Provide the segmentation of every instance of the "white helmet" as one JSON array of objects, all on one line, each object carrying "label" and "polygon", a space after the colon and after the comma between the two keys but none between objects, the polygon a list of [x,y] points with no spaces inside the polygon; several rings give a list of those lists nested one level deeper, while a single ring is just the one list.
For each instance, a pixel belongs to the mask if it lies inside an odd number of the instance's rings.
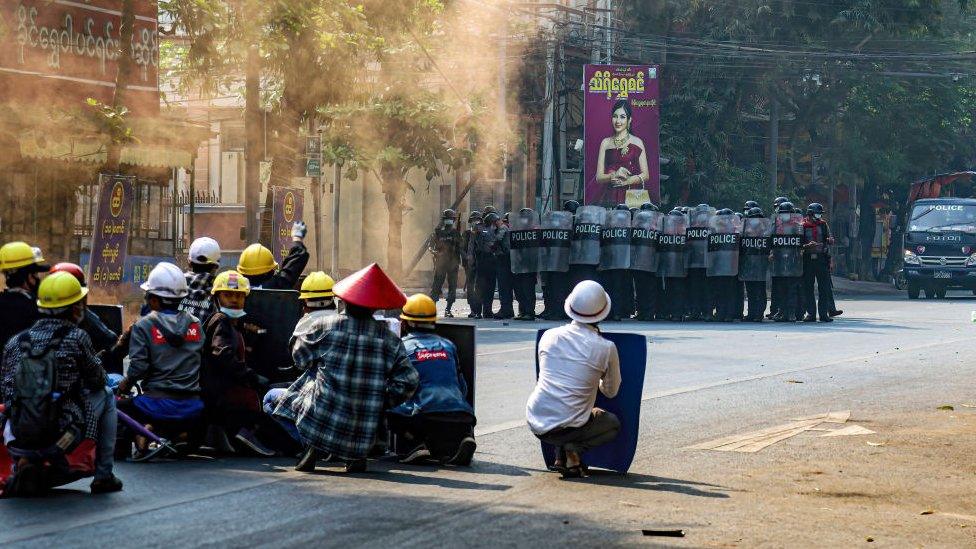
[{"label": "white helmet", "polygon": [[185,297],[188,293],[188,289],[186,279],[184,273],[174,264],[167,262],[161,262],[155,266],[149,274],[148,279],[139,287],[144,291],[163,298],[171,298],[176,299]]},{"label": "white helmet", "polygon": [[575,287],[565,301],[564,310],[569,317],[579,322],[590,324],[600,322],[608,316],[611,306],[611,299],[600,284],[591,280],[584,280]]},{"label": "white helmet", "polygon": [[208,237],[202,237],[194,240],[189,248],[188,258],[191,263],[217,265],[221,256],[221,250],[219,244],[215,239]]}]

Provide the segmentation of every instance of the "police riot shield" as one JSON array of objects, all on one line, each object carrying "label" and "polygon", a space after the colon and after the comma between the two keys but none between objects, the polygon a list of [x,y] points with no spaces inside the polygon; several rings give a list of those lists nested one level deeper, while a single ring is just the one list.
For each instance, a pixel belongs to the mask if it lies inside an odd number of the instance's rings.
[{"label": "police riot shield", "polygon": [[539,251],[539,272],[567,272],[569,267],[571,236],[573,228],[573,213],[566,211],[549,211],[542,218]]},{"label": "police riot shield", "polygon": [[714,215],[716,209],[709,207],[696,207],[689,212],[689,225],[687,230],[688,262],[688,268],[707,268],[708,235],[709,229],[711,219]]},{"label": "police riot shield", "polygon": [[300,373],[293,368],[293,363],[288,343],[302,314],[302,305],[298,298],[299,292],[292,290],[277,290],[255,289],[250,292],[245,304],[244,335],[248,347],[252,349],[247,356],[247,365],[260,374],[275,382],[293,381]]},{"label": "police riot shield", "polygon": [[511,273],[515,274],[538,273],[540,253],[539,247],[540,239],[540,226],[538,214],[530,209],[526,209],[525,213],[520,212],[511,216],[509,233],[510,247]]},{"label": "police riot shield", "polygon": [[601,230],[606,220],[607,210],[600,206],[587,205],[578,208],[575,217],[571,245],[570,264],[599,265],[600,261],[600,246]]},{"label": "police riot shield", "polygon": [[706,265],[706,275],[713,277],[726,277],[737,276],[739,267],[739,251],[742,226],[742,222],[736,215],[716,215],[710,220],[708,243],[708,251]]},{"label": "police riot shield", "polygon": [[662,229],[663,219],[663,214],[656,211],[639,211],[634,214],[632,225],[633,229],[631,244],[631,269],[649,272],[656,272],[658,267],[658,257],[657,248],[659,235]]},{"label": "police riot shield", "polygon": [[607,213],[607,220],[601,231],[599,270],[625,269],[630,268],[631,253],[632,215],[629,210],[612,210]]},{"label": "police riot shield", "polygon": [[774,229],[772,239],[772,254],[773,258],[771,275],[775,277],[801,277],[803,273],[802,257],[803,219],[801,214],[789,213],[777,213],[774,219]]},{"label": "police riot shield", "polygon": [[662,228],[658,242],[658,266],[657,273],[659,277],[674,278],[684,278],[687,274],[687,234],[688,218],[683,215],[667,215],[663,216]]},{"label": "police riot shield", "polygon": [[[123,306],[119,305],[87,304],[87,306],[107,328],[114,332],[117,336],[123,334]],[[102,356],[103,367],[107,373],[113,373],[122,374],[124,369],[121,358],[106,356]]]},{"label": "police riot shield", "polygon": [[739,269],[739,280],[746,282],[765,282],[770,266],[769,256],[771,248],[772,220],[767,218],[745,218],[743,222],[743,231],[740,248]]}]

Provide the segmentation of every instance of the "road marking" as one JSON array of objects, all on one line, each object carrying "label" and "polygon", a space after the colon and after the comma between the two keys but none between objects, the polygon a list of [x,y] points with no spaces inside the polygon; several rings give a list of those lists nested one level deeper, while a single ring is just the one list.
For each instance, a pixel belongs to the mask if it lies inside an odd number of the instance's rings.
[{"label": "road marking", "polygon": [[477,356],[488,356],[508,353],[512,352],[516,352],[530,350],[534,350],[536,346],[532,345],[532,346],[519,347],[515,348],[484,352],[485,353],[477,353],[476,357]]}]

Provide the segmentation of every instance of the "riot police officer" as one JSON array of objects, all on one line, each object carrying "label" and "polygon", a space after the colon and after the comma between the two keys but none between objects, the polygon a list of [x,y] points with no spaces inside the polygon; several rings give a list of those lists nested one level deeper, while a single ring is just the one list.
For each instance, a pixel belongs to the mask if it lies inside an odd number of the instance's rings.
[{"label": "riot police officer", "polygon": [[[739,314],[735,302],[737,296],[736,283],[739,266],[739,245],[741,234],[741,222],[731,209],[726,208],[717,211],[710,221],[708,240],[708,252],[706,264],[706,274],[708,278],[712,302],[715,312],[715,320],[723,322],[731,322],[738,319]],[[738,309],[741,310],[741,297]]]},{"label": "riot police officer", "polygon": [[442,212],[441,222],[435,230],[430,242],[429,251],[433,254],[434,264],[434,270],[433,281],[430,296],[435,303],[439,300],[444,282],[446,277],[448,288],[444,317],[453,318],[452,308],[456,298],[457,277],[462,255],[462,242],[461,235],[456,226],[457,213],[452,209],[447,209]]},{"label": "riot police officer", "polygon": [[711,296],[706,275],[706,269],[708,246],[709,223],[716,210],[706,204],[700,204],[689,212],[689,226],[687,230],[688,261],[687,284],[688,314],[691,320],[709,320],[712,316]]},{"label": "riot police officer", "polygon": [[497,280],[497,275],[499,248],[499,244],[497,240],[496,231],[501,222],[500,216],[492,212],[484,216],[482,225],[478,229],[475,239],[474,251],[477,268],[477,291],[479,298],[479,309],[477,309],[475,318],[493,318],[492,311]]},{"label": "riot police officer", "polygon": [[[811,203],[807,209],[803,225],[804,234],[803,275],[802,293],[804,300],[804,307],[806,314],[802,321],[809,322],[816,322],[818,314],[820,322],[832,322],[831,311],[833,302],[832,287],[830,280],[828,247],[833,241],[827,223],[823,220],[824,208],[820,203]],[[816,299],[814,292],[815,282],[818,289]]]},{"label": "riot police officer", "polygon": [[518,305],[518,315],[515,320],[531,321],[535,319],[535,308],[536,298],[535,289],[540,257],[540,242],[541,234],[538,216],[531,208],[521,208],[516,216],[511,220],[508,234],[510,254],[510,261],[513,283],[513,289]]},{"label": "riot police officer", "polygon": [[542,228],[541,232],[539,268],[542,285],[544,310],[540,317],[547,320],[561,320],[566,318],[563,305],[569,293],[569,259],[574,215],[580,205],[575,199],[564,202],[562,211],[552,211],[545,213],[541,221]]},{"label": "riot police officer", "polygon": [[615,209],[609,212],[601,231],[599,267],[601,281],[611,298],[611,309],[608,319],[612,321],[618,321],[624,318],[629,318],[633,313],[633,298],[634,292],[630,266],[632,223],[632,216],[626,204],[619,204]]},{"label": "riot police officer", "polygon": [[496,225],[495,235],[497,243],[496,248],[497,285],[500,304],[500,311],[493,316],[497,319],[512,319],[515,315],[513,305],[514,301],[513,284],[513,275],[511,267],[509,229],[510,213],[506,212],[502,218]]},{"label": "riot police officer", "polygon": [[[769,312],[765,317],[771,319],[776,316],[780,309],[780,296],[778,294],[780,287],[773,284],[770,293],[770,303]],[[779,196],[774,199],[771,211],[771,217],[775,219],[780,211],[779,206],[785,202],[789,202],[788,198],[784,196]]]},{"label": "riot police officer", "polygon": [[661,280],[662,286],[663,308],[656,318],[663,318],[678,322],[684,321],[686,311],[686,304],[685,300],[687,268],[687,233],[688,217],[676,207],[664,217],[658,243],[658,264],[657,275]]},{"label": "riot police officer", "polygon": [[766,217],[758,206],[749,209],[743,225],[743,236],[741,242],[740,255],[739,280],[744,283],[748,307],[745,320],[753,322],[763,322],[767,301],[767,292],[766,283],[770,262],[772,221]]},{"label": "riot police officer", "polygon": [[748,216],[749,212],[752,208],[759,208],[759,203],[753,200],[749,200],[744,203],[743,212],[743,217]]},{"label": "riot police officer", "polygon": [[803,235],[802,216],[795,214],[793,204],[787,201],[780,204],[775,220],[772,242],[772,272],[773,292],[778,301],[778,310],[772,319],[778,322],[796,322],[800,311],[798,298],[803,269],[802,258]]},{"label": "riot police officer", "polygon": [[583,280],[598,280],[597,273],[601,255],[600,248],[601,231],[607,217],[607,210],[601,206],[589,205],[579,206],[575,214],[570,251],[570,288],[574,287]]},{"label": "riot police officer", "polygon": [[463,264],[465,272],[465,292],[470,309],[469,318],[476,318],[476,314],[480,314],[480,302],[476,284],[477,278],[477,267],[475,257],[475,238],[478,233],[481,224],[482,216],[479,211],[475,210],[468,215],[468,226],[462,235],[462,244]]},{"label": "riot police officer", "polygon": [[636,320],[649,321],[654,320],[656,316],[661,315],[660,308],[662,302],[662,284],[656,275],[659,263],[657,247],[664,217],[653,203],[644,203],[633,216],[633,226],[631,253],[631,273],[636,301]]}]

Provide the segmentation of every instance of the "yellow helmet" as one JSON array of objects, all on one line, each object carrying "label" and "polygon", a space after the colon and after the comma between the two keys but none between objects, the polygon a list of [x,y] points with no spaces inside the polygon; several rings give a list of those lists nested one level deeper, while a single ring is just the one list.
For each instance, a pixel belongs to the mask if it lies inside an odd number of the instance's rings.
[{"label": "yellow helmet", "polygon": [[309,274],[304,280],[302,284],[299,299],[303,300],[334,297],[333,289],[335,282],[331,276],[321,271],[317,271]]},{"label": "yellow helmet", "polygon": [[265,274],[278,268],[278,265],[273,256],[271,251],[265,246],[256,243],[249,246],[243,251],[240,257],[237,271],[246,276],[253,276]]},{"label": "yellow helmet", "polygon": [[246,295],[250,294],[250,284],[248,279],[244,276],[236,271],[231,270],[219,273],[215,278],[211,293],[215,295],[218,291],[242,293]]},{"label": "yellow helmet", "polygon": [[46,270],[45,261],[39,248],[35,248],[24,242],[12,242],[3,245],[0,249],[0,270],[6,271],[15,270],[32,265],[38,265],[38,270]]},{"label": "yellow helmet", "polygon": [[399,319],[418,322],[427,322],[432,323],[436,322],[437,316],[436,305],[432,298],[422,293],[411,295],[407,300]]},{"label": "yellow helmet", "polygon": [[76,277],[67,272],[57,272],[48,276],[41,281],[38,291],[37,307],[45,309],[58,309],[67,307],[85,298],[88,293],[88,288],[82,286]]}]

